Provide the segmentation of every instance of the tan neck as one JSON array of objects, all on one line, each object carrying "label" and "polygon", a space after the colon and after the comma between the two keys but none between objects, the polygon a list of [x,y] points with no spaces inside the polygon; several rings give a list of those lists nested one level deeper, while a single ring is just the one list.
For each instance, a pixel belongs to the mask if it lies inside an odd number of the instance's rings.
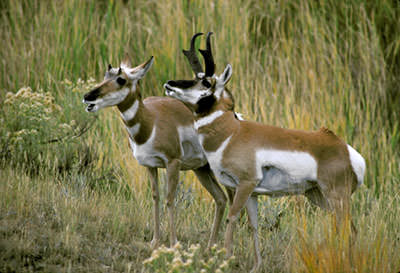
[{"label": "tan neck", "polygon": [[153,128],[154,122],[152,113],[147,109],[142,100],[138,91],[131,90],[125,99],[117,107],[121,113],[122,119],[126,127],[131,139],[137,144],[141,144],[145,143],[150,136]]},{"label": "tan neck", "polygon": [[198,128],[198,134],[202,136],[203,140],[202,145],[204,150],[208,152],[216,151],[223,141],[237,131],[239,127],[239,120],[235,116],[234,112],[230,111],[225,111],[222,115],[218,117],[210,123]]}]

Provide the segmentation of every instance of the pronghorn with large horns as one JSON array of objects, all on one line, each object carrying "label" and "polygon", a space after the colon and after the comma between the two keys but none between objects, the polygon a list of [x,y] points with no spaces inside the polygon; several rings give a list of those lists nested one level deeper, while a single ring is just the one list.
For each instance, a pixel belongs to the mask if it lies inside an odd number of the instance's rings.
[{"label": "pronghorn with large horns", "polygon": [[304,194],[312,203],[329,210],[335,211],[340,220],[349,215],[351,193],[362,183],[365,171],[365,161],[361,155],[332,132],[325,128],[312,132],[280,128],[255,122],[238,120],[234,113],[234,98],[226,86],[232,75],[232,67],[228,64],[223,73],[219,75],[206,75],[193,81],[168,81],[164,86],[167,95],[174,97],[184,102],[194,113],[198,136],[211,167],[219,182],[228,187],[235,188],[236,192],[228,214],[228,223],[225,235],[225,245],[228,255],[232,255],[232,244],[235,222],[241,210],[245,205],[253,232],[255,262],[253,272],[260,268],[261,258],[258,242],[257,227],[258,223],[257,214],[257,195],[279,196],[294,194]]},{"label": "pronghorn with large horns", "polygon": [[200,182],[212,196],[216,202],[215,215],[208,245],[214,245],[225,208],[226,202],[225,194],[218,184],[208,164],[196,134],[193,115],[190,111],[181,101],[166,97],[149,97],[143,100],[137,86],[139,80],[143,78],[153,63],[153,57],[146,62],[133,68],[127,55],[119,68],[113,68],[110,64],[102,82],[90,92],[84,95],[83,102],[89,106],[85,109],[89,112],[95,112],[103,107],[117,106],[129,135],[129,142],[134,156],[140,164],[146,167],[151,181],[152,188],[154,232],[151,244],[153,248],[159,247],[160,239],[159,194],[158,185],[158,168],[166,168],[167,176],[167,193],[166,204],[168,209],[170,234],[169,238],[171,247],[177,242],[175,227],[175,210],[174,199],[179,179],[179,170],[193,170]]}]

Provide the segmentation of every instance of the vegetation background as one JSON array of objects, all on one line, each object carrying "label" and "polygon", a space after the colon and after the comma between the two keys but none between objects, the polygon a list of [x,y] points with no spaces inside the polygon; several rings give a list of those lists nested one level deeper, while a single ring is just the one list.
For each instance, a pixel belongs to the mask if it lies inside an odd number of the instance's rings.
[{"label": "vegetation background", "polygon": [[[400,131],[399,124],[400,102],[400,3],[392,0],[318,1],[307,0],[255,1],[186,1],[110,0],[86,1],[82,0],[56,1],[23,0],[19,1],[3,0],[0,4],[0,123],[0,272],[141,272],[143,260],[150,257],[149,241],[152,235],[151,210],[151,193],[146,174],[130,154],[125,131],[114,109],[104,109],[96,115],[89,115],[81,101],[82,95],[101,80],[108,62],[116,66],[127,51],[136,65],[155,55],[155,63],[141,84],[142,94],[163,96],[162,84],[170,79],[191,77],[191,72],[180,50],[188,47],[191,36],[197,32],[214,31],[212,42],[218,73],[229,63],[233,66],[233,78],[229,84],[237,103],[236,108],[245,118],[284,127],[311,130],[326,126],[338,134],[363,155],[367,162],[366,183],[353,194],[352,212],[358,230],[356,242],[350,250],[346,246],[346,234],[341,238],[332,235],[329,214],[312,207],[301,195],[274,199],[266,197],[260,198],[260,232],[263,263],[261,272],[398,272],[400,268]],[[184,247],[199,243],[204,249],[212,220],[213,202],[190,172],[182,173],[177,200],[178,210],[177,225],[179,239]],[[252,265],[251,238],[244,217],[235,237],[235,254],[237,261],[232,271],[246,272]],[[168,229],[164,216],[162,231]],[[165,179],[163,172],[160,176],[162,188]],[[162,241],[168,242],[165,232]]]}]

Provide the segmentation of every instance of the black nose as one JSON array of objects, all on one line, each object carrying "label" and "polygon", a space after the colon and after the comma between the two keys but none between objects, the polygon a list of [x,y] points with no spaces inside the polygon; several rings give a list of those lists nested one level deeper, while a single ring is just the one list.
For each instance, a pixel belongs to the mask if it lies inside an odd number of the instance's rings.
[{"label": "black nose", "polygon": [[100,91],[99,89],[95,89],[93,90],[88,93],[84,95],[84,100],[89,101],[93,101],[97,99],[99,95]]},{"label": "black nose", "polygon": [[172,87],[176,87],[176,83],[177,85],[176,81],[173,81],[171,80],[167,82],[168,85]]}]

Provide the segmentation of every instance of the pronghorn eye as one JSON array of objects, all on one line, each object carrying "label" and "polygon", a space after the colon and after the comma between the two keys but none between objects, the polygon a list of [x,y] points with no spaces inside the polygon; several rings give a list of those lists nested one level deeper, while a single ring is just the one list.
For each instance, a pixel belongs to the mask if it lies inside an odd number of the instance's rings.
[{"label": "pronghorn eye", "polygon": [[123,86],[126,82],[126,79],[124,79],[120,77],[118,77],[116,81],[119,85]]},{"label": "pronghorn eye", "polygon": [[208,88],[212,87],[211,86],[211,83],[210,83],[206,80],[202,80],[203,87],[204,86]]}]

